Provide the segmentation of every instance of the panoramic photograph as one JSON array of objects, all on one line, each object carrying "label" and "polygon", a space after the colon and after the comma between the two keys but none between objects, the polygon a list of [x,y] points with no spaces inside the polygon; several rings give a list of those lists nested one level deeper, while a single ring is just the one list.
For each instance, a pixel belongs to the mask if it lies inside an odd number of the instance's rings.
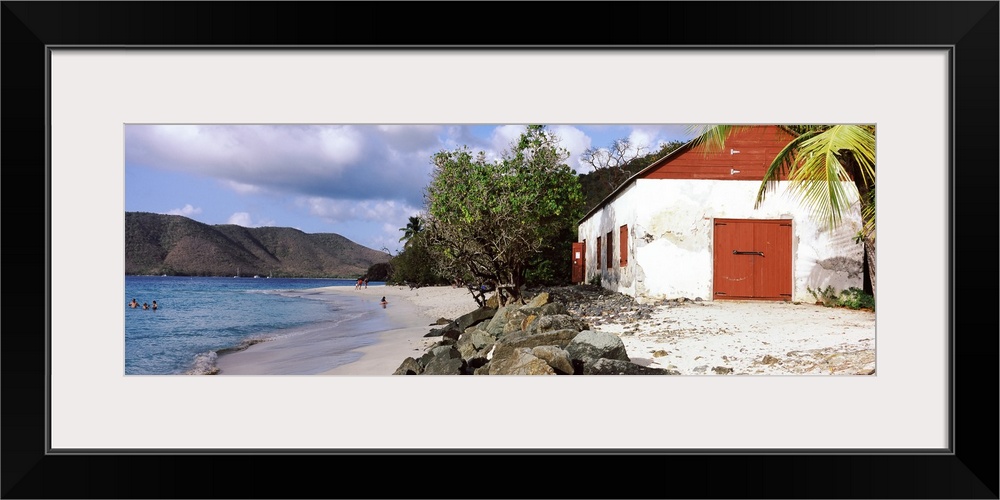
[{"label": "panoramic photograph", "polygon": [[702,376],[773,375],[814,376],[876,375],[875,286],[875,125],[857,124],[127,124],[124,128],[124,375],[329,375],[352,376],[431,375],[663,375]]}]

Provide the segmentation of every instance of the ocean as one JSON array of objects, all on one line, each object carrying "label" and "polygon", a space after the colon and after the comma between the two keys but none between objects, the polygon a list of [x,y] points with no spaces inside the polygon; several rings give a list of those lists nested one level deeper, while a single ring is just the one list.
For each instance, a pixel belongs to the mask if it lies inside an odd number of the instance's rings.
[{"label": "ocean", "polygon": [[[315,335],[315,331],[336,331],[336,326],[363,317],[369,309],[357,299],[327,294],[321,295],[309,289],[333,286],[355,286],[356,280],[336,279],[143,276],[126,276],[122,305],[125,320],[124,365],[126,375],[204,374],[213,372],[218,355],[244,349],[255,343],[295,335]],[[350,350],[375,343],[375,335],[354,333],[342,328],[342,338],[337,339],[338,356],[328,368],[356,360],[361,355]],[[158,310],[144,310],[140,305],[156,300]],[[141,307],[133,309],[126,305],[134,298]],[[372,281],[369,285],[384,285]]]}]

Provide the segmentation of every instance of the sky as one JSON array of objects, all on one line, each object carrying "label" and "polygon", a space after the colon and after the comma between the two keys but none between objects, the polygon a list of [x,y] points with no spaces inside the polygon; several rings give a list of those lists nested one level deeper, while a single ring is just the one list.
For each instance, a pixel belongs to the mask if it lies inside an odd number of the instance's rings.
[{"label": "sky", "polygon": [[[337,233],[363,246],[396,254],[403,248],[399,238],[410,217],[422,213],[424,189],[431,180],[433,153],[467,146],[474,151],[484,151],[490,159],[498,158],[526,127],[522,125],[148,125],[128,124],[125,128],[125,211],[181,215],[209,225],[236,224],[246,227],[292,227],[307,233]],[[546,129],[555,134],[570,155],[566,163],[581,175],[593,169],[579,158],[588,148],[606,148],[619,138],[628,138],[647,153],[672,140],[687,141],[693,137],[687,125],[547,125]]]}]

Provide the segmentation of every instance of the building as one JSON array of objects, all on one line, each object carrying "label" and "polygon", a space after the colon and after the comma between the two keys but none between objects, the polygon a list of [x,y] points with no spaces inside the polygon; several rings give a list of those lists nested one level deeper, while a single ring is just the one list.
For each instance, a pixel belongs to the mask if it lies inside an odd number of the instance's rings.
[{"label": "building", "polygon": [[[709,300],[738,299],[816,301],[810,290],[825,290],[829,285],[837,292],[852,287],[862,288],[863,246],[854,240],[862,222],[857,202],[843,216],[843,221],[835,230],[810,215],[799,199],[787,194],[789,181],[781,179],[758,208],[753,208],[766,169],[785,145],[796,135],[788,129],[772,125],[763,125],[732,133],[722,151],[707,153],[704,147],[690,142],[635,174],[583,217],[578,226],[578,242],[573,244],[573,279],[577,282],[593,282],[598,276],[602,287],[633,296],[638,300],[687,298]],[[845,191],[858,195],[852,182],[847,181]]]}]

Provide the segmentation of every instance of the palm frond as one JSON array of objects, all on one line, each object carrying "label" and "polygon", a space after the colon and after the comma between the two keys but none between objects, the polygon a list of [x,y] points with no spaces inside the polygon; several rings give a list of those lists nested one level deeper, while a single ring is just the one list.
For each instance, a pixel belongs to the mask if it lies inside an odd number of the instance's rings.
[{"label": "palm frond", "polygon": [[[805,206],[819,218],[826,221],[832,226],[838,225],[842,219],[842,212],[848,209],[856,200],[856,188],[853,199],[849,194],[847,186],[853,187],[850,176],[840,159],[841,152],[846,149],[854,150],[858,147],[856,134],[850,130],[845,130],[845,126],[834,126],[810,137],[800,143],[798,153],[798,162],[789,175],[790,186],[789,191],[800,198]],[[872,166],[872,177],[875,168]]]},{"label": "palm frond", "polygon": [[782,149],[776,156],[764,174],[763,181],[758,191],[754,207],[756,210],[764,201],[767,193],[775,190],[782,174],[784,174],[792,170],[799,161],[797,149],[800,144],[811,138],[819,133],[819,131],[810,131],[800,135],[785,145]]},{"label": "palm frond", "polygon": [[743,125],[696,125],[688,127],[689,132],[696,134],[696,138],[692,140],[692,147],[702,146],[702,152],[707,155],[714,152],[718,152],[724,149],[726,141],[730,135],[739,131],[751,128],[751,126]]}]

